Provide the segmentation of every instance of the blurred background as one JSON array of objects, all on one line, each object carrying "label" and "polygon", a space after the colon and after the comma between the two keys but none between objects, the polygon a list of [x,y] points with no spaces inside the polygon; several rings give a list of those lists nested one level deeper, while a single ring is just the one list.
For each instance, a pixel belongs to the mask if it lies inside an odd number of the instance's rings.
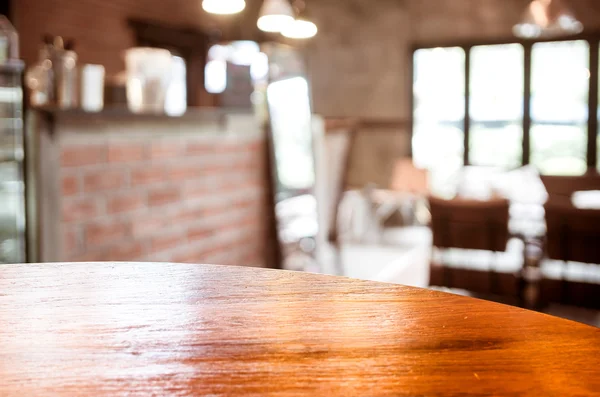
[{"label": "blurred background", "polygon": [[600,324],[600,183],[599,143],[600,3],[594,0],[181,0],[168,1],[16,0],[2,2],[0,31],[0,263],[75,261],[145,261],[206,263],[266,267],[331,274],[444,290],[535,309],[596,325]]}]

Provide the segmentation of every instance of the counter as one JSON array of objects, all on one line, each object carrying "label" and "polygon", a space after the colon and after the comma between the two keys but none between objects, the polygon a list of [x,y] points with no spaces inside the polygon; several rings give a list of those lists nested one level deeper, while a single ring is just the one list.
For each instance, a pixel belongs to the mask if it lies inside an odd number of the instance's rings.
[{"label": "counter", "polygon": [[265,135],[252,114],[234,113],[211,110],[192,110],[180,117],[149,115],[134,115],[123,109],[108,109],[99,113],[88,113],[74,110],[36,109],[29,112],[27,123],[27,181],[30,213],[29,238],[32,242],[30,256],[34,261],[163,261],[232,264],[264,266],[266,194]]}]

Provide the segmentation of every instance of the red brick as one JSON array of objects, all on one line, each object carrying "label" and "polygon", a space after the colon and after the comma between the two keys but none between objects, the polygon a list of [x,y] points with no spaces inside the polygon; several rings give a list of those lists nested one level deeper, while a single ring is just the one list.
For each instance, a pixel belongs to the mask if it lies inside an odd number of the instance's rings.
[{"label": "red brick", "polygon": [[235,168],[233,163],[228,163],[226,164],[209,164],[202,168],[202,175],[210,176],[212,175],[223,174]]},{"label": "red brick", "polygon": [[187,147],[186,152],[189,154],[195,155],[212,154],[214,153],[214,143],[212,142],[190,142]]},{"label": "red brick", "polygon": [[[242,140],[235,140],[226,141],[222,140],[218,142],[214,142],[204,143],[204,146],[213,148],[208,153],[242,153],[255,152],[259,150],[264,146],[264,142],[260,141],[250,142]],[[194,148],[199,151],[202,147],[202,144],[191,144],[188,150],[193,152]]]},{"label": "red brick", "polygon": [[224,231],[229,230],[236,229],[240,229],[249,226],[255,226],[253,225],[262,226],[263,221],[260,215],[253,211],[248,211],[248,212],[233,219],[228,220],[220,225],[219,229]]},{"label": "red brick", "polygon": [[84,175],[84,187],[86,192],[98,192],[120,188],[125,186],[125,173],[121,170],[112,170],[110,171],[104,170],[89,172]]},{"label": "red brick", "polygon": [[107,163],[107,146],[103,144],[99,144],[97,145],[75,146],[63,148],[61,155],[61,165],[64,167],[73,167],[91,165]]},{"label": "red brick", "polygon": [[245,265],[256,262],[259,257],[260,259],[263,255],[260,247],[255,245],[246,245],[239,247],[236,253],[236,259],[239,265]]},{"label": "red brick", "polygon": [[250,208],[252,207],[261,208],[265,205],[260,198],[249,198],[241,197],[236,200],[235,204],[235,208]]},{"label": "red brick", "polygon": [[85,232],[85,238],[86,248],[89,249],[107,243],[120,240],[126,237],[130,234],[130,224],[119,222],[110,222],[108,223],[98,223],[87,225]]},{"label": "red brick", "polygon": [[265,144],[261,141],[253,142],[241,141],[233,142],[225,145],[222,150],[227,153],[241,153],[256,152],[260,150]]},{"label": "red brick", "polygon": [[100,213],[98,206],[98,202],[92,198],[85,198],[83,199],[67,199],[63,200],[62,209],[62,217],[65,222],[76,222],[87,221],[99,215]]},{"label": "red brick", "polygon": [[179,201],[181,198],[181,189],[177,187],[171,186],[171,187],[159,189],[156,189],[150,192],[148,198],[148,204],[151,206],[158,206],[167,204]]},{"label": "red brick", "polygon": [[204,208],[199,208],[183,208],[176,214],[170,217],[170,222],[173,224],[178,224],[184,225],[192,222],[196,222],[204,216]]},{"label": "red brick", "polygon": [[77,255],[71,256],[67,256],[65,260],[65,261],[72,262],[98,262],[105,261],[103,254],[103,252],[85,252],[85,253]]},{"label": "red brick", "polygon": [[140,242],[130,241],[125,243],[121,242],[109,245],[103,248],[96,248],[82,254],[73,256],[69,258],[70,261],[79,262],[119,261],[137,261],[144,260],[144,245]]},{"label": "red brick", "polygon": [[103,251],[103,261],[129,261],[144,260],[144,247],[142,243],[138,241],[131,241],[133,242],[121,243],[114,246],[105,248]]},{"label": "red brick", "polygon": [[217,243],[209,247],[202,253],[202,257],[206,262],[207,258],[219,256],[227,253],[234,249],[236,243],[227,241],[228,242],[223,242]]},{"label": "red brick", "polygon": [[240,207],[236,204],[235,206],[228,203],[217,203],[217,205],[212,206],[204,208],[201,214],[206,217],[226,214],[228,212],[234,212]]},{"label": "red brick", "polygon": [[80,183],[78,177],[74,175],[68,176],[63,176],[62,181],[62,196],[72,196],[78,194],[80,191]]},{"label": "red brick", "polygon": [[183,142],[153,142],[150,149],[150,159],[164,159],[179,158],[185,154],[186,148]]},{"label": "red brick", "polygon": [[144,160],[147,156],[146,144],[141,142],[139,143],[113,143],[109,144],[108,151],[108,161],[112,163],[123,163],[139,161]]},{"label": "red brick", "polygon": [[169,169],[169,180],[177,181],[182,180],[192,179],[196,178],[202,174],[201,169],[198,165],[175,165]]},{"label": "red brick", "polygon": [[254,257],[259,256],[254,253],[259,250],[255,249],[254,243],[255,245],[256,238],[252,238],[252,242],[247,238],[240,237],[232,240],[216,244],[203,252],[202,258],[209,262],[218,262],[218,264],[228,264],[223,262],[222,260],[217,261],[218,258],[228,258],[229,264],[239,265],[243,265],[246,257],[249,257],[248,251],[253,251]]},{"label": "red brick", "polygon": [[259,169],[262,161],[258,156],[240,156],[230,164],[231,169]]},{"label": "red brick", "polygon": [[251,267],[265,267],[266,260],[264,254],[257,252],[258,253],[253,253],[250,255],[243,257],[238,261],[238,265],[240,266]]},{"label": "red brick", "polygon": [[142,208],[146,207],[146,200],[144,195],[140,193],[130,193],[128,194],[120,195],[120,196],[109,199],[107,206],[108,213],[119,213],[136,210]]},{"label": "red brick", "polygon": [[206,197],[211,193],[211,189],[207,185],[203,184],[194,184],[192,185],[184,185],[183,191],[184,197],[189,198],[202,198]]},{"label": "red brick", "polygon": [[141,219],[137,219],[132,222],[132,233],[135,238],[147,237],[161,233],[162,230],[169,225],[170,219],[166,217],[158,217],[156,218],[146,217]]},{"label": "red brick", "polygon": [[203,240],[210,237],[211,236],[215,233],[215,228],[206,226],[202,226],[198,227],[195,227],[190,229],[187,234],[188,240],[193,241]]},{"label": "red brick", "polygon": [[225,182],[219,187],[219,191],[223,193],[233,192],[237,190],[241,191],[248,188],[256,187],[260,187],[263,185],[261,181],[256,180],[256,178],[251,178],[240,181],[230,182]]},{"label": "red brick", "polygon": [[142,185],[146,185],[158,182],[165,181],[167,177],[167,174],[165,168],[161,166],[152,166],[132,171],[131,178],[131,182],[133,186]]},{"label": "red brick", "polygon": [[175,248],[179,246],[185,247],[187,244],[186,237],[184,233],[174,233],[176,234],[165,235],[161,235],[152,239],[151,242],[151,252],[156,253]]},{"label": "red brick", "polygon": [[177,263],[192,263],[199,264],[203,263],[202,258],[204,255],[202,250],[196,250],[192,251],[184,252],[174,255],[171,261]]},{"label": "red brick", "polygon": [[232,153],[238,153],[242,151],[242,147],[239,142],[235,141],[220,141],[222,142],[214,143],[215,147],[215,152],[224,154],[227,153],[231,154]]},{"label": "red brick", "polygon": [[69,228],[69,229],[64,230],[63,237],[63,254],[69,256],[75,254],[79,251],[78,240],[78,235],[74,229]]},{"label": "red brick", "polygon": [[219,265],[223,265],[228,266],[235,265],[234,261],[232,261],[230,255],[225,252],[213,252],[215,253],[210,253],[202,257],[202,263],[204,264]]},{"label": "red brick", "polygon": [[257,152],[262,151],[265,147],[265,143],[262,141],[254,141],[256,142],[251,142],[247,144],[247,149],[252,152]]}]

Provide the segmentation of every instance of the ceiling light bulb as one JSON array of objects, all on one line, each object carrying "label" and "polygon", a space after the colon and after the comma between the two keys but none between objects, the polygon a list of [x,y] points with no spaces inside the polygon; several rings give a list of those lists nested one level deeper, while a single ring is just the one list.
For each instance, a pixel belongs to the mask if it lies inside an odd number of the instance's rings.
[{"label": "ceiling light bulb", "polygon": [[294,22],[294,13],[292,8],[287,0],[265,0],[260,11],[260,16],[257,22],[259,29],[266,32],[281,32],[285,27]]},{"label": "ceiling light bulb", "polygon": [[202,6],[205,11],[210,13],[223,15],[234,14],[238,13],[244,10],[246,5],[245,0],[203,0]]},{"label": "ceiling light bulb", "polygon": [[297,19],[292,23],[288,25],[281,31],[282,35],[289,38],[298,39],[306,39],[314,37],[317,34],[318,30],[317,26],[312,22],[300,19]]}]

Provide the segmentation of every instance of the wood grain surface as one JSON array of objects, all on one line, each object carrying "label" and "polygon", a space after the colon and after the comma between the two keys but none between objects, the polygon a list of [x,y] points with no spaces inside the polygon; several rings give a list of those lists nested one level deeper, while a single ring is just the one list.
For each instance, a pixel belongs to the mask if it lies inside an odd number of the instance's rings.
[{"label": "wood grain surface", "polygon": [[170,264],[83,263],[77,264],[13,265],[0,266],[0,396],[198,395],[417,396],[523,395],[542,396],[597,395],[600,391],[600,330],[580,324],[498,304],[426,290],[326,276],[259,269],[214,266]]}]

